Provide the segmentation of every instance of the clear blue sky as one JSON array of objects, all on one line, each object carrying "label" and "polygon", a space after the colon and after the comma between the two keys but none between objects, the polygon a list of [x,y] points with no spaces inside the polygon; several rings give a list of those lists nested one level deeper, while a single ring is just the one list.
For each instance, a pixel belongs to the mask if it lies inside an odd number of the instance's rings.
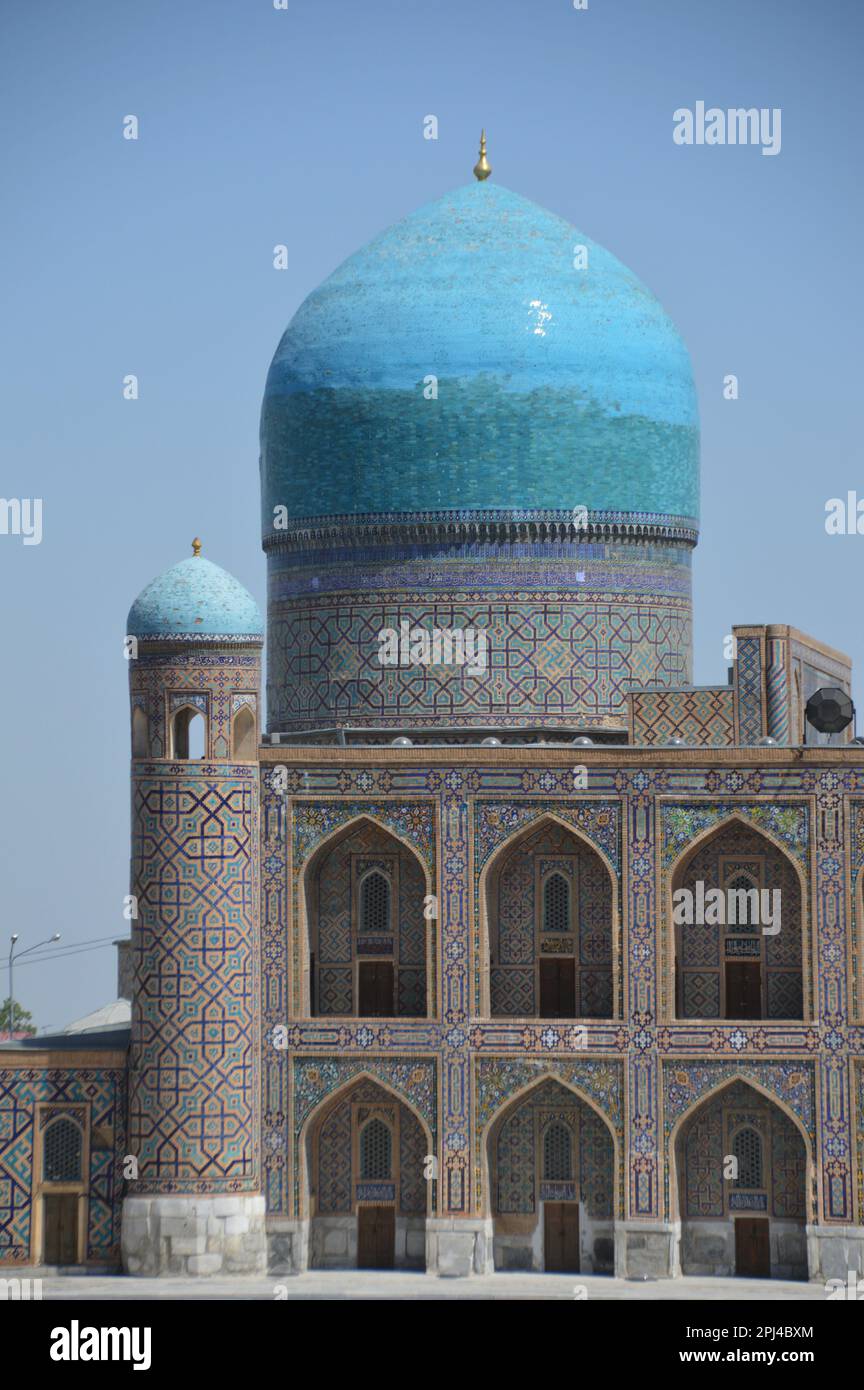
[{"label": "clear blue sky", "polygon": [[[340,261],[384,227],[470,177],[480,125],[486,125],[495,179],[566,217],[634,269],[674,317],[692,353],[703,424],[703,532],[695,563],[696,680],[724,681],[723,636],[735,622],[790,622],[849,652],[864,672],[859,606],[864,538],[825,536],[824,501],[864,485],[860,456],[862,16],[861,0],[593,0],[582,14],[567,0],[296,0],[278,12],[269,0],[3,0],[0,22],[2,134],[2,496],[44,499],[43,544],[0,535],[3,764],[0,965],[13,929],[27,946],[59,929],[67,943],[122,934],[128,860],[128,712],[122,642],[128,605],[150,577],[187,554],[193,535],[264,603],[264,563],[258,540],[257,424],[264,379],[277,339],[299,303]],[[16,971],[16,995],[43,1025],[58,1026],[114,997],[114,953],[104,950]],[[683,148],[672,143],[673,110],[709,105],[782,107],[782,153],[770,159],[753,148]],[[740,400],[723,401],[722,377],[740,376]],[[121,398],[126,373],[140,377],[139,401]],[[272,269],[274,244],[288,244],[290,269]],[[138,115],[140,140],[122,139],[122,119]],[[438,142],[421,138],[426,114],[440,119]]]}]

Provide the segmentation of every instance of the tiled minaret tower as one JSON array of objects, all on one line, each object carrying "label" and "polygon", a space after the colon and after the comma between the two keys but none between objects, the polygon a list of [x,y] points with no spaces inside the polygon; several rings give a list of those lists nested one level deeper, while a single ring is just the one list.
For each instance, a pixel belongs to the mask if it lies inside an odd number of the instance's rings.
[{"label": "tiled minaret tower", "polygon": [[132,944],[134,972],[130,1066],[130,1152],[132,1177],[123,1207],[123,1266],[132,1274],[199,1274],[255,1272],[265,1268],[264,1208],[259,1169],[256,901],[257,769],[262,621],[252,597],[227,573],[202,557],[196,540],[192,555],[146,586],[130,611],[128,622],[132,734]]}]

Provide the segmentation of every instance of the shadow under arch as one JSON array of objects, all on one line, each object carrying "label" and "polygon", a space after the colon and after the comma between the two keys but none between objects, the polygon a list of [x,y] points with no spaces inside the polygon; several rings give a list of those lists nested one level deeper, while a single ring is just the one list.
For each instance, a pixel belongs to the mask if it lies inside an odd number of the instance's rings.
[{"label": "shadow under arch", "polygon": [[[363,825],[369,826],[397,843],[412,856],[423,877],[425,897],[434,894],[434,877],[414,845],[382,820],[366,811],[359,813],[327,833],[314,847],[301,865],[292,864],[296,885],[296,923],[298,967],[290,984],[290,996],[293,1000],[295,1017],[313,1018],[310,973],[310,958],[312,934],[310,922],[310,888],[323,862],[342,840],[349,838]],[[426,1018],[438,1017],[438,988],[436,967],[437,916],[427,920],[424,915],[426,990]]]},{"label": "shadow under arch", "polygon": [[676,991],[677,979],[678,938],[674,920],[673,897],[677,882],[704,845],[733,826],[739,826],[770,844],[783,858],[796,874],[799,888],[801,915],[800,929],[802,950],[801,965],[803,1008],[803,1022],[813,1022],[812,996],[812,975],[813,943],[811,939],[812,916],[807,877],[799,861],[773,832],[749,820],[736,809],[732,810],[716,823],[701,830],[690,844],[685,846],[665,871],[662,889],[663,918],[662,929],[657,933],[666,959],[661,962],[666,984],[666,1000],[665,1019],[670,1022],[680,1020]]},{"label": "shadow under arch", "polygon": [[478,884],[479,929],[477,935],[477,957],[472,963],[471,977],[474,982],[474,998],[479,994],[479,1017],[485,1020],[492,1019],[490,967],[492,935],[489,904],[489,894],[504,861],[520,843],[548,825],[563,829],[588,850],[596,855],[605,868],[611,887],[610,927],[612,950],[612,1010],[610,1019],[620,1018],[619,997],[621,962],[623,954],[623,939],[620,920],[618,876],[608,856],[579,828],[552,811],[542,811],[510,834],[496,847],[481,871]]},{"label": "shadow under arch", "polygon": [[480,1177],[480,1215],[486,1218],[494,1217],[490,1156],[491,1147],[506,1116],[526,1099],[531,1092],[552,1081],[571,1093],[599,1117],[608,1132],[612,1146],[613,1169],[612,1178],[613,1200],[613,1222],[621,1221],[623,1213],[620,1193],[621,1149],[618,1133],[607,1115],[595,1100],[576,1084],[551,1071],[534,1077],[502,1101],[478,1133]]},{"label": "shadow under arch", "polygon": [[[739,1070],[715,1084],[694,1100],[676,1120],[669,1133],[666,1155],[669,1175],[669,1220],[677,1225],[677,1253],[674,1266],[680,1271],[686,1222],[691,1219],[682,1211],[681,1183],[684,1172],[682,1145],[688,1123],[706,1106],[737,1084],[744,1085],[775,1108],[792,1124],[803,1144],[804,1156],[804,1218],[796,1223],[806,1232],[806,1227],[818,1221],[818,1195],[814,1197],[816,1186],[816,1171],[812,1140],[807,1129],[789,1105],[771,1089],[754,1078]],[[808,1241],[805,1245],[805,1259],[809,1275],[810,1254]],[[770,1213],[765,1214],[769,1222],[779,1220]],[[729,1216],[723,1219],[727,1222],[734,1219]],[[740,1217],[748,1215],[742,1211]]]}]

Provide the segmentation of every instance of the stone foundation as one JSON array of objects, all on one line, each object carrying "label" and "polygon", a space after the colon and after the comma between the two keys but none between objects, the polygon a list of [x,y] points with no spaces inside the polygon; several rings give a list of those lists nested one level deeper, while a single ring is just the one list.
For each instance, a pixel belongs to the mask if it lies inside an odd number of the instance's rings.
[{"label": "stone foundation", "polygon": [[864,1280],[864,1226],[837,1226],[813,1225],[806,1228],[810,1280],[823,1282],[832,1279],[847,1280],[850,1272],[860,1280]]},{"label": "stone foundation", "polygon": [[[494,1218],[494,1268],[500,1271],[545,1271],[543,1202],[538,1216],[501,1216]],[[585,1215],[584,1205],[580,1202],[580,1222],[579,1226],[580,1248],[579,1273],[612,1275],[614,1271],[614,1223],[610,1220],[595,1220]]]},{"label": "stone foundation", "polygon": [[620,1222],[615,1225],[615,1273],[619,1278],[669,1278],[679,1276],[678,1251],[680,1228],[678,1223]]},{"label": "stone foundation", "polygon": [[[723,1219],[686,1220],[682,1224],[679,1256],[681,1273],[688,1276],[701,1277],[734,1277],[736,1273],[735,1219],[731,1217]],[[803,1222],[770,1218],[769,1230],[771,1277],[783,1280],[806,1280],[808,1276],[808,1255]]]},{"label": "stone foundation", "polygon": [[128,1275],[163,1276],[264,1275],[267,1270],[267,1250],[265,1232],[265,1200],[263,1196],[216,1196],[178,1195],[174,1196],[133,1196],[125,1198],[123,1205],[121,1243],[124,1270]]},{"label": "stone foundation", "polygon": [[309,1221],[282,1217],[268,1217],[266,1225],[266,1232],[268,1263],[268,1273],[286,1275],[299,1274],[305,1272],[309,1264]]},{"label": "stone foundation", "polygon": [[[309,1222],[308,1267],[314,1269],[336,1269],[357,1268],[358,1246],[358,1216],[354,1214],[318,1216]],[[395,1219],[394,1268],[423,1270],[425,1261],[425,1218],[421,1216],[397,1215]]]},{"label": "stone foundation", "polygon": [[466,1277],[473,1274],[493,1273],[493,1247],[494,1237],[492,1220],[480,1218],[427,1218],[426,1223],[426,1271],[444,1277]]}]

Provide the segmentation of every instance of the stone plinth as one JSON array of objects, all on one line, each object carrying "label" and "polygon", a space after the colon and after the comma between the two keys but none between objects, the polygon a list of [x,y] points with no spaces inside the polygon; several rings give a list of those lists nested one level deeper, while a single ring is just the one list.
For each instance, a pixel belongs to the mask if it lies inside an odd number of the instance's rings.
[{"label": "stone plinth", "polygon": [[267,1245],[265,1233],[265,1198],[259,1195],[234,1195],[218,1196],[179,1195],[175,1196],[133,1196],[125,1198],[123,1206],[121,1244],[124,1270],[130,1275],[163,1276],[264,1275],[267,1270]]},{"label": "stone plinth", "polygon": [[491,1219],[467,1218],[428,1218],[426,1222],[426,1271],[444,1277],[462,1277],[493,1272],[493,1224]]}]

